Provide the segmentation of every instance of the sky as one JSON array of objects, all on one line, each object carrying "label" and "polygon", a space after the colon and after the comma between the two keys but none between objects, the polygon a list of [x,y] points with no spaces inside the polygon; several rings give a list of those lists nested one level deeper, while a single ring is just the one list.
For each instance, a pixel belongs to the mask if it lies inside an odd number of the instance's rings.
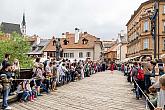
[{"label": "sky", "polygon": [[135,10],[139,7],[142,2],[147,1],[145,0],[1,0],[0,3],[0,22],[5,22],[16,23],[21,24],[22,20],[23,13],[25,12],[27,32],[28,35],[34,35],[34,34],[38,35],[43,38],[52,38],[52,36],[58,37],[62,35],[62,33],[69,32],[73,32],[76,27],[80,29],[81,32],[87,32],[100,38],[103,40],[110,40],[117,37],[118,33],[122,30],[126,30],[126,24]]}]

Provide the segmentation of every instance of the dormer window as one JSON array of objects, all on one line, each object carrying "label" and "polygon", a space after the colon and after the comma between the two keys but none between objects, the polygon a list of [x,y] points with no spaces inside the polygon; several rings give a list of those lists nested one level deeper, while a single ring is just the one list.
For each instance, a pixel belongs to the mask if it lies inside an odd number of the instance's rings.
[{"label": "dormer window", "polygon": [[65,40],[63,41],[65,46],[66,45],[70,42],[65,39]]},{"label": "dormer window", "polygon": [[88,40],[84,38],[83,41],[82,39],[83,44],[87,44],[88,42]]}]

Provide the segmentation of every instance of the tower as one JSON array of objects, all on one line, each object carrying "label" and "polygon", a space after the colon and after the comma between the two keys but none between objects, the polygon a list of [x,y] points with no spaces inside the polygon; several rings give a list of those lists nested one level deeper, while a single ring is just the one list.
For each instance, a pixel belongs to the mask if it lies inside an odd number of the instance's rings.
[{"label": "tower", "polygon": [[25,17],[25,13],[23,13],[23,18],[21,26],[22,26],[21,29],[21,31],[24,37],[26,34],[26,24]]}]

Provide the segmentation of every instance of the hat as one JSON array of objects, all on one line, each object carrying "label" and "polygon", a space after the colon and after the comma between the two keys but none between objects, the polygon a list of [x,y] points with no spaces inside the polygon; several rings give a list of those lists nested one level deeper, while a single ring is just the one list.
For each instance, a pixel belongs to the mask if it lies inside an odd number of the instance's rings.
[{"label": "hat", "polygon": [[40,62],[38,67],[40,68],[44,68],[44,65],[41,63]]}]

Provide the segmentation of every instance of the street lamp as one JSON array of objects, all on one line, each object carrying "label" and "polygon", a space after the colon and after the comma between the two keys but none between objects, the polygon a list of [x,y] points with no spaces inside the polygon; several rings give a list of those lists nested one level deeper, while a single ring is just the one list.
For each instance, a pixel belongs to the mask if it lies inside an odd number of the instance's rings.
[{"label": "street lamp", "polygon": [[[158,15],[158,2],[156,2],[154,3],[154,12],[150,19],[151,19],[151,35],[152,35],[154,42],[154,59],[156,59],[157,47],[156,47],[156,43],[157,43],[157,37],[156,37],[157,36],[157,15]],[[158,43],[158,45],[160,44]],[[158,49],[160,49],[158,48]],[[159,47],[159,46],[158,46]],[[159,51],[158,51],[159,52]],[[158,56],[159,56],[159,55]]]}]

